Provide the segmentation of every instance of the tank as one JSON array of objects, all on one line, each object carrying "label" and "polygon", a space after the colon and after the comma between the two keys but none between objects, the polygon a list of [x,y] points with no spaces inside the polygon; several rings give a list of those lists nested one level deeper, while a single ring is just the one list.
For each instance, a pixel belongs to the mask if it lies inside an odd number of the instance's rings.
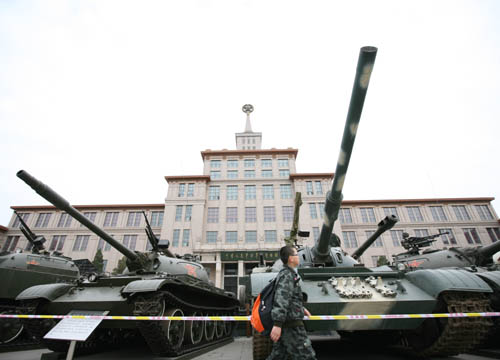
[{"label": "tank", "polygon": [[[0,314],[11,314],[15,312],[16,306],[16,297],[24,290],[38,284],[69,282],[80,277],[80,272],[78,266],[69,258],[64,256],[58,252],[50,253],[44,249],[44,244],[46,240],[43,236],[38,236],[33,232],[19,215],[15,212],[19,220],[20,224],[19,228],[31,245],[31,251],[24,251],[20,249],[13,252],[6,252],[0,253]],[[23,323],[18,319],[2,319],[0,330],[0,345],[10,344],[9,346],[13,345],[15,340],[21,341],[23,330]],[[21,343],[31,342],[31,339],[25,339]]]},{"label": "tank", "polygon": [[[493,296],[490,297],[490,304],[491,310],[496,312],[500,311],[500,268],[499,264],[493,261],[493,255],[500,251],[500,242],[495,242],[486,246],[468,247],[452,247],[445,249],[436,249],[426,248],[436,241],[437,237],[447,234],[447,232],[423,237],[409,237],[408,233],[403,233],[402,246],[408,251],[393,256],[393,264],[395,267],[400,266],[405,266],[414,269],[428,269],[459,268],[469,272],[487,283],[493,291]],[[500,318],[494,316],[491,320],[494,324],[484,344],[486,346],[496,346],[496,341],[500,332]]]},{"label": "tank", "polygon": [[[323,225],[319,236],[312,247],[304,246],[298,249],[300,264],[298,268],[306,308],[314,315],[420,314],[458,312],[483,312],[489,309],[488,301],[493,292],[487,283],[473,274],[462,269],[429,269],[415,270],[403,266],[399,269],[386,266],[369,268],[357,261],[368,246],[398,219],[390,218],[380,224],[377,236],[373,236],[350,256],[342,249],[340,239],[333,231],[342,201],[342,191],[369,82],[377,51],[375,47],[363,47],[360,51],[351,99],[332,186],[325,199]],[[336,331],[343,337],[354,337],[358,340],[357,347],[364,342],[377,341],[399,345],[413,355],[424,357],[433,356],[447,356],[465,352],[483,340],[491,326],[491,321],[486,318],[454,318],[434,319],[412,318],[408,319],[370,319],[358,320],[352,319],[335,321],[317,320],[305,322],[306,331]],[[251,294],[254,299],[277,274],[284,264],[279,260],[266,270],[256,268],[250,277]],[[270,350],[270,338],[254,333],[254,359],[265,359]]]},{"label": "tank", "polygon": [[[231,315],[237,310],[239,303],[234,294],[214,286],[209,280],[207,271],[197,260],[197,256],[187,255],[178,258],[168,250],[169,241],[159,241],[147,223],[146,233],[152,248],[149,252],[132,251],[117,241],[73,207],[66,200],[22,169],[16,174],[40,195],[59,209],[64,211],[96,234],[126,257],[127,267],[123,274],[116,276],[102,274],[90,276],[84,281],[79,281],[72,284],[62,284],[58,283],[34,286],[23,291],[17,298],[22,304],[17,311],[26,314],[64,315],[74,310],[101,311],[109,311],[108,315],[131,316],[168,316]],[[179,356],[228,339],[232,336],[232,322],[190,321],[122,321],[104,320],[86,342],[77,342],[77,352],[82,353],[96,352],[115,346],[139,332],[153,353],[160,356]],[[56,324],[54,320],[27,320],[25,325],[32,335],[39,339],[50,349],[56,351],[67,351],[69,342],[43,339],[44,334]]]}]

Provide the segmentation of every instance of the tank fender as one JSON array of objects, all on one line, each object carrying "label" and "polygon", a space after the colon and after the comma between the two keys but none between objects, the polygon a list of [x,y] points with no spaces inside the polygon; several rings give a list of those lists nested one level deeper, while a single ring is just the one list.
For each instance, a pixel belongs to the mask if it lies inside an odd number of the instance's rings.
[{"label": "tank fender", "polygon": [[132,293],[147,292],[156,291],[160,288],[166,283],[172,281],[167,279],[150,279],[146,280],[138,280],[130,282],[122,291],[122,293]]},{"label": "tank fender", "polygon": [[52,301],[61,296],[67,293],[75,285],[59,283],[54,284],[50,284],[38,285],[30,287],[22,291],[16,298],[16,300],[29,300],[43,298]]},{"label": "tank fender", "polygon": [[258,295],[264,288],[266,286],[277,276],[278,272],[269,272],[265,273],[261,273],[253,274],[253,272],[250,276],[251,292],[251,296],[254,297],[258,296]]},{"label": "tank fender", "polygon": [[492,291],[489,285],[475,274],[463,270],[455,269],[425,269],[410,272],[406,274],[407,279],[420,288],[434,297],[437,297],[442,291],[463,291],[491,293]]},{"label": "tank fender", "polygon": [[487,271],[485,272],[477,273],[477,275],[495,288],[500,290],[500,271]]}]

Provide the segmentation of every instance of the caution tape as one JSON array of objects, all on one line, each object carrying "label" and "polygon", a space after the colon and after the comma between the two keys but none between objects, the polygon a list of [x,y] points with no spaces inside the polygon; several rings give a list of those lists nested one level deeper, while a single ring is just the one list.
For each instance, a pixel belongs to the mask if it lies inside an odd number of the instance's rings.
[{"label": "caution tape", "polygon": [[[5,318],[36,319],[88,319],[111,320],[159,321],[166,320],[205,321],[249,321],[251,316],[112,316],[90,315],[34,315],[12,314],[0,314],[0,319]],[[369,315],[319,315],[305,316],[303,320],[346,320],[391,319],[408,319],[431,318],[454,318],[477,317],[500,317],[500,312],[482,312],[478,313],[443,313],[421,314],[391,314]]]}]

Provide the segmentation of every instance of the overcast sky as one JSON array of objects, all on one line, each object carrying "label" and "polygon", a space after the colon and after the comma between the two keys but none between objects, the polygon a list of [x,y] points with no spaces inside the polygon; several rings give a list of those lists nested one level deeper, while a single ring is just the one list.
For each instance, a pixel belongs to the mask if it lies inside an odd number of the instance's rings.
[{"label": "overcast sky", "polygon": [[373,199],[464,197],[495,197],[494,208],[500,213],[500,143],[500,1],[474,1],[385,1],[292,1],[191,0],[167,1],[0,1],[0,119],[1,123],[0,168],[0,224],[7,226],[12,214],[10,206],[47,204],[14,174],[23,168],[75,204],[163,203],[168,188],[163,176],[202,174],[201,149],[235,149],[234,133],[244,131],[245,117],[240,107],[248,102],[256,107],[251,117],[253,130],[263,133],[263,148],[298,148],[297,172],[334,172],[360,46],[377,46],[378,52],[344,189],[345,200]]}]

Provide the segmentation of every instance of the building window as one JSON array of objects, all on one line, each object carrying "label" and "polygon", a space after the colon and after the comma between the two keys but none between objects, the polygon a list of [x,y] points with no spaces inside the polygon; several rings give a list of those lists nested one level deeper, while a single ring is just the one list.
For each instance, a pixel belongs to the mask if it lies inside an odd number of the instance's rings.
[{"label": "building window", "polygon": [[292,194],[291,185],[289,184],[280,184],[280,195],[281,199],[290,199],[292,198]]},{"label": "building window", "polygon": [[282,206],[283,221],[286,222],[292,222],[293,220],[293,206]]},{"label": "building window", "polygon": [[72,250],[75,251],[86,251],[90,235],[77,235],[75,240],[74,245]]},{"label": "building window", "polygon": [[218,179],[222,178],[221,177],[221,172],[219,171],[210,171],[210,176],[211,180]]},{"label": "building window", "polygon": [[219,200],[220,198],[220,186],[209,186],[209,190],[208,199],[211,200]]},{"label": "building window", "polygon": [[226,199],[229,200],[237,200],[238,198],[238,186],[236,185],[228,185],[227,188],[226,195]]},{"label": "building window", "polygon": [[264,168],[268,168],[272,167],[272,159],[262,159],[261,162],[261,167]]},{"label": "building window", "polygon": [[238,178],[238,171],[236,170],[228,170],[227,173],[227,178],[230,179],[234,179]]},{"label": "building window", "polygon": [[71,225],[72,218],[69,214],[65,213],[61,213],[57,226],[58,227],[70,227]]},{"label": "building window", "polygon": [[211,168],[220,168],[221,166],[221,160],[211,160],[210,162]]},{"label": "building window", "polygon": [[391,237],[393,245],[393,246],[397,247],[401,247],[401,243],[403,232],[403,230],[390,230]]},{"label": "building window", "polygon": [[[375,247],[383,247],[383,243],[382,236],[380,236],[373,244],[372,246]],[[366,232],[365,230],[366,240],[376,232],[373,230],[367,230]]]},{"label": "building window", "polygon": [[54,251],[54,250],[58,251],[62,251],[66,237],[66,235],[55,235],[53,237],[49,247],[49,251]]},{"label": "building window", "polygon": [[[95,222],[96,214],[96,212],[84,212],[83,215],[89,220],[93,223]],[[81,224],[80,223],[80,227],[82,227],[85,225]]]},{"label": "building window", "polygon": [[324,203],[320,203],[316,204],[318,205],[319,212],[321,217],[324,218]]},{"label": "building window", "polygon": [[107,227],[116,227],[119,213],[117,212],[106,212],[105,214],[104,225],[102,226]]},{"label": "building window", "polygon": [[277,235],[276,230],[265,230],[265,242],[277,242]]},{"label": "building window", "polygon": [[35,227],[44,228],[46,228],[47,227],[52,214],[50,213],[40,213],[35,224]]},{"label": "building window", "polygon": [[238,214],[237,212],[238,208],[236,207],[227,207],[226,210],[226,222],[229,223],[236,223],[238,220]]},{"label": "building window", "polygon": [[487,205],[475,205],[476,210],[479,215],[481,220],[494,220],[493,216],[490,211]]},{"label": "building window", "polygon": [[315,181],[315,188],[316,194],[323,194],[323,191],[321,181]]},{"label": "building window", "polygon": [[458,220],[463,221],[471,220],[470,216],[465,206],[463,205],[454,205],[452,207]]},{"label": "building window", "polygon": [[254,185],[245,185],[245,199],[248,200],[256,199],[256,186]]},{"label": "building window", "polygon": [[279,172],[279,177],[282,178],[289,178],[290,173],[288,169],[280,169]]},{"label": "building window", "polygon": [[176,205],[176,210],[175,221],[181,221],[182,217],[183,207],[182,205]]},{"label": "building window", "polygon": [[255,223],[256,221],[256,207],[246,207],[245,210],[245,222],[248,223]]},{"label": "building window", "polygon": [[272,175],[272,170],[261,170],[261,176],[265,178],[271,178],[273,174]]},{"label": "building window", "polygon": [[224,289],[228,291],[232,292],[236,294],[237,293],[238,283],[238,267],[237,263],[224,263]]},{"label": "building window", "polygon": [[209,207],[208,209],[207,218],[207,222],[210,223],[218,223],[219,215],[219,208],[217,207]]},{"label": "building window", "polygon": [[492,242],[496,242],[496,241],[500,240],[500,229],[498,228],[486,228],[487,231],[492,241]]},{"label": "building window", "polygon": [[281,168],[287,168],[289,167],[289,163],[288,159],[278,159],[278,167]]},{"label": "building window", "polygon": [[[111,245],[103,240],[104,239],[100,238],[99,237],[98,244],[97,248],[102,250],[103,251],[110,251],[111,247]],[[112,237],[114,237],[114,235],[109,235]]]},{"label": "building window", "polygon": [[256,231],[250,230],[252,231],[245,231],[245,242],[248,243],[253,243],[257,242],[257,231]]},{"label": "building window", "polygon": [[185,217],[184,220],[187,221],[191,221],[192,213],[192,205],[186,205]]},{"label": "building window", "polygon": [[434,221],[438,222],[443,221],[447,221],[447,219],[446,215],[442,206],[431,206],[430,208],[432,216]]},{"label": "building window", "polygon": [[129,212],[128,215],[127,223],[127,227],[136,227],[140,226],[141,222],[141,216],[142,216],[141,212]]},{"label": "building window", "polygon": [[178,197],[183,197],[185,192],[185,183],[181,183],[179,184],[178,193]]},{"label": "building window", "polygon": [[206,237],[207,243],[213,243],[215,244],[217,240],[217,231],[207,231],[206,233]]},{"label": "building window", "polygon": [[340,208],[339,215],[339,220],[341,224],[353,223],[352,222],[351,209],[349,208]]},{"label": "building window", "polygon": [[264,222],[275,222],[276,220],[275,211],[275,207],[273,206],[265,206],[264,209]]},{"label": "building window", "polygon": [[190,183],[188,184],[187,197],[193,197],[194,195],[194,183]]},{"label": "building window", "polygon": [[253,167],[251,168],[255,167],[255,160],[253,159],[244,159],[244,167],[246,168]]},{"label": "building window", "polygon": [[284,234],[285,238],[289,238],[291,233],[291,230],[284,230]]},{"label": "building window", "polygon": [[107,259],[103,259],[102,272],[105,272],[106,270],[107,265],[108,261]]},{"label": "building window", "polygon": [[[18,213],[19,216],[20,217],[24,220],[25,223],[27,223],[30,215],[30,213]],[[16,216],[12,225],[12,228],[15,228],[19,226],[20,225],[20,221],[18,217],[18,216]]]},{"label": "building window", "polygon": [[190,229],[184,229],[183,232],[182,246],[184,247],[188,247],[189,246],[190,234]]},{"label": "building window", "polygon": [[247,178],[255,178],[255,170],[245,170],[244,173],[244,177]]},{"label": "building window", "polygon": [[422,222],[424,221],[419,207],[417,206],[408,206],[406,208],[411,222]]},{"label": "building window", "polygon": [[444,245],[451,245],[449,244],[456,245],[457,243],[457,242],[453,234],[453,233],[452,229],[447,228],[445,229],[438,229],[439,233],[443,233],[448,232],[448,234],[441,235],[441,238]]},{"label": "building window", "polygon": [[158,227],[162,226],[163,222],[164,212],[162,211],[152,211],[151,218],[151,226],[154,227]]},{"label": "building window", "polygon": [[316,205],[315,203],[309,203],[310,215],[311,219],[317,219],[318,217]]},{"label": "building window", "polygon": [[363,223],[372,223],[376,222],[374,211],[374,209],[372,208],[360,208],[362,220]]},{"label": "building window", "polygon": [[315,240],[319,238],[320,232],[319,227],[314,227],[312,229],[313,231],[313,235],[314,239],[312,240]]},{"label": "building window", "polygon": [[174,229],[173,232],[173,237],[172,246],[174,247],[178,247],[179,245],[180,233],[180,229]]},{"label": "building window", "polygon": [[396,207],[384,207],[383,209],[385,217],[386,216],[394,215],[399,218],[398,212]]},{"label": "building window", "polygon": [[481,244],[481,241],[477,232],[475,228],[463,228],[464,235],[466,239],[468,244]]},{"label": "building window", "polygon": [[19,240],[20,236],[8,236],[2,248],[2,251],[13,251],[15,250]]},{"label": "building window", "polygon": [[357,248],[358,246],[355,233],[354,231],[342,231],[344,242],[346,248]]},{"label": "building window", "polygon": [[228,243],[236,243],[237,241],[237,231],[226,231],[226,238],[225,242]]},{"label": "building window", "polygon": [[307,195],[313,195],[313,186],[312,181],[306,181],[306,191]]},{"label": "building window", "polygon": [[124,246],[133,251],[136,249],[137,235],[124,235],[123,244]]},{"label": "building window", "polygon": [[263,199],[274,199],[274,192],[273,185],[263,185]]},{"label": "building window", "polygon": [[238,160],[228,160],[227,163],[227,167],[230,168],[238,168]]},{"label": "building window", "polygon": [[429,233],[427,229],[415,229],[414,232],[415,232],[415,236],[418,237],[424,237],[429,236]]}]

